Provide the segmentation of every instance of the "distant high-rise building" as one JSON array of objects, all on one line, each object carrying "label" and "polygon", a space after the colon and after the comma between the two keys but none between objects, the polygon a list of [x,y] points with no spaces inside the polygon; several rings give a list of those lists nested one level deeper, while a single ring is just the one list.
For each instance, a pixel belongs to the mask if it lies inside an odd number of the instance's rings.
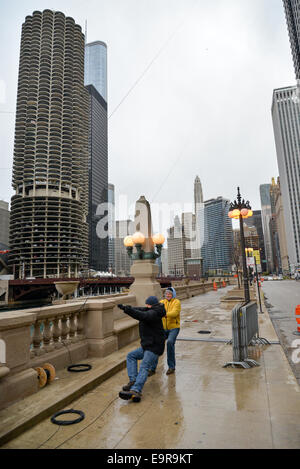
[{"label": "distant high-rise building", "polygon": [[31,16],[27,16],[22,28],[16,118],[13,172],[13,186],[15,193],[11,200],[10,243],[11,252],[10,263],[16,277],[32,276],[37,277],[58,276],[77,277],[80,270],[88,267],[88,227],[87,223],[88,203],[88,121],[89,95],[84,86],[84,55],[85,39],[80,26],[76,24],[73,18],[67,17],[62,13],[46,10],[42,12],[36,11]]},{"label": "distant high-rise building", "polygon": [[275,182],[275,178],[272,178],[272,182],[270,188],[270,195],[272,215],[271,219],[269,223],[269,227],[271,236],[271,240],[273,260],[273,268],[276,273],[282,273],[281,257],[280,252],[280,247],[278,231],[276,215],[276,196],[278,191],[278,187]]},{"label": "distant high-rise building", "polygon": [[116,234],[115,219],[115,188],[113,184],[108,184],[108,241],[108,259],[109,269],[115,274],[115,238]]},{"label": "distant high-rise building", "polygon": [[195,211],[195,215],[197,211],[197,207],[199,204],[203,204],[204,200],[203,197],[203,193],[201,181],[199,177],[200,176],[196,176],[194,184],[194,197]]},{"label": "distant high-rise building", "polygon": [[265,247],[263,231],[261,210],[256,210],[258,211],[253,211],[253,216],[248,218],[244,219],[244,224],[249,227],[255,227],[258,235],[259,241],[259,246],[261,265],[262,270],[264,273],[267,269],[266,263],[267,264],[265,252]]},{"label": "distant high-rise building", "polygon": [[163,275],[167,276],[169,275],[168,258],[168,249],[163,247],[161,255],[162,273]]},{"label": "distant high-rise building", "polygon": [[300,0],[283,0],[288,28],[291,47],[294,65],[296,77],[299,81],[300,77],[300,20],[299,22],[300,15]]},{"label": "distant high-rise building", "polygon": [[270,194],[270,190],[271,184],[264,184],[260,186],[261,210],[262,221],[264,240],[265,246],[265,250],[267,265],[266,263],[267,271],[272,272],[274,267],[273,262],[272,242],[270,228],[270,223],[272,216],[272,211]]},{"label": "distant high-rise building", "polygon": [[194,276],[198,277],[202,276],[202,259],[200,255],[201,251],[198,247],[197,242],[196,217],[196,215],[192,213],[183,213],[181,222],[182,224],[183,246],[184,264],[184,270],[186,276],[192,277]]},{"label": "distant high-rise building", "polygon": [[115,274],[119,276],[130,276],[130,270],[133,262],[128,255],[126,247],[124,245],[124,238],[130,235],[134,235],[134,222],[131,220],[122,220],[120,221],[116,221],[116,226],[115,249]]},{"label": "distant high-rise building", "polygon": [[185,274],[184,255],[184,250],[183,229],[182,225],[178,216],[176,216],[174,220],[174,225],[168,231],[168,265],[169,275],[174,276],[182,276]]},{"label": "distant high-rise building", "polygon": [[244,223],[244,232],[245,244],[245,248],[251,248],[256,251],[259,251],[259,238],[256,227],[254,226],[248,226]]},{"label": "distant high-rise building", "polygon": [[277,228],[278,235],[280,248],[281,265],[282,271],[285,275],[289,273],[289,260],[287,244],[286,232],[285,225],[283,204],[281,190],[280,182],[280,178],[278,178],[276,187],[275,196],[275,208]]},{"label": "distant high-rise building", "polygon": [[107,140],[108,136],[107,123],[107,103],[98,92],[92,84],[86,87],[89,93],[90,100],[89,139],[89,212],[88,216],[89,232],[89,267],[97,271],[107,271],[109,262],[108,247],[108,228],[107,226],[104,234],[104,227],[99,231],[99,223],[102,217],[107,216],[108,190],[108,145]]},{"label": "distant high-rise building", "polygon": [[274,90],[273,95],[272,114],[277,156],[284,215],[290,267],[293,272],[296,264],[300,264],[300,110],[299,103],[295,98],[296,86],[288,87]]},{"label": "distant high-rise building", "polygon": [[202,185],[199,176],[196,177],[194,184],[194,196],[195,224],[196,236],[195,249],[192,257],[195,257],[199,259],[203,257],[204,233],[205,221],[205,214],[203,194]]},{"label": "distant high-rise building", "polygon": [[231,272],[233,261],[233,238],[232,221],[228,216],[230,202],[222,197],[218,197],[218,198],[205,201],[205,237],[203,251],[203,266],[204,272],[216,271],[219,270]]},{"label": "distant high-rise building", "polygon": [[107,103],[107,46],[104,42],[100,41],[96,41],[85,45],[85,86],[93,85]]},{"label": "distant high-rise building", "polygon": [[9,205],[7,202],[3,201],[0,200],[0,243],[8,247],[9,245],[9,222],[10,218]]},{"label": "distant high-rise building", "polygon": [[196,218],[194,213],[182,213],[181,218],[181,222],[178,216],[175,217],[174,222],[174,226],[168,230],[168,270],[170,275],[181,276],[185,275],[188,276],[195,276],[200,277],[202,274],[202,259],[198,256],[198,251],[195,247],[196,243]]}]

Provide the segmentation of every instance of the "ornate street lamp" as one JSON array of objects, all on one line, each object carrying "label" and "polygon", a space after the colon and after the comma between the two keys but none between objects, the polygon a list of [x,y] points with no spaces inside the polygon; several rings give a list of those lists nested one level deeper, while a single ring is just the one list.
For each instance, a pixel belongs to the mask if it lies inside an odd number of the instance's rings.
[{"label": "ornate street lamp", "polygon": [[249,201],[242,200],[240,193],[240,188],[238,187],[238,191],[237,200],[230,204],[230,210],[228,214],[229,218],[234,219],[239,219],[240,223],[241,250],[242,257],[243,263],[243,278],[244,288],[245,302],[248,303],[250,302],[249,284],[248,276],[248,272],[246,258],[245,243],[243,223],[243,219],[252,217],[253,215]]},{"label": "ornate street lamp", "polygon": [[[156,249],[156,252],[154,248],[149,252],[145,252],[143,248],[146,238],[141,232],[137,232],[132,236],[127,236],[124,240],[124,244],[127,249],[127,253],[132,260],[136,260],[155,259],[160,258],[163,245],[165,241],[165,237],[163,235],[159,234],[152,236],[152,242]],[[134,246],[136,248],[136,252],[134,254],[133,250]]]}]

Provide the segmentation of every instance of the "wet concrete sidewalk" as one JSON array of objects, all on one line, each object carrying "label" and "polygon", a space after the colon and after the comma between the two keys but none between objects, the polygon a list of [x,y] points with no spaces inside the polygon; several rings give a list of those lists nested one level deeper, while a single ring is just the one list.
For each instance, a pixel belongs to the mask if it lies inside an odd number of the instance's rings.
[{"label": "wet concrete sidewalk", "polygon": [[[235,448],[295,449],[300,447],[300,389],[280,345],[252,347],[251,357],[259,362],[261,366],[245,370],[222,367],[225,363],[232,360],[232,347],[224,342],[231,339],[231,311],[221,306],[220,299],[228,289],[216,291],[182,301],[182,328],[176,345],[177,373],[166,377],[166,355],[161,357],[157,373],[146,381],[141,403],[137,404],[119,399],[118,394],[122,385],[128,382],[126,370],[120,371],[66,407],[83,411],[86,417],[81,423],[66,427],[53,425],[48,418],[0,448],[89,449],[182,449]],[[278,340],[265,307],[265,313],[259,316],[260,336],[272,341]],[[199,334],[199,331],[211,331],[209,335]]]}]

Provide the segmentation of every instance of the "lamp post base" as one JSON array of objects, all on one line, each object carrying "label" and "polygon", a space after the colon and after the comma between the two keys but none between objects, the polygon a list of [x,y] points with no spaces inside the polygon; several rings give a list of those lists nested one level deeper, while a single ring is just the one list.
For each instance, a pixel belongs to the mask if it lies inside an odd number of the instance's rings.
[{"label": "lamp post base", "polygon": [[155,264],[154,260],[138,260],[134,262],[131,268],[131,276],[135,278],[134,282],[130,288],[130,294],[136,295],[137,306],[144,306],[146,299],[150,296],[156,296],[159,300],[162,299],[163,293],[160,285],[156,279],[159,272],[159,268],[157,264]]}]

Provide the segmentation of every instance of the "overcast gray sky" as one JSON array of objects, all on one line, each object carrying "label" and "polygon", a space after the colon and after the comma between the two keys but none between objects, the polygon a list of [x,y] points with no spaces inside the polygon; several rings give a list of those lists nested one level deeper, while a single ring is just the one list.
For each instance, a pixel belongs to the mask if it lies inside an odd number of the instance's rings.
[{"label": "overcast gray sky", "polygon": [[271,182],[271,176],[278,177],[278,171],[271,115],[272,89],[295,84],[295,79],[282,0],[85,0],[0,0],[0,146],[1,150],[0,173],[0,198],[9,202],[12,195],[11,183],[16,97],[21,26],[26,16],[35,10],[54,9],[73,17],[83,28],[88,20],[88,41],[103,40],[108,44],[108,95],[109,115],[113,111],[160,50],[166,44],[160,55],[124,102],[109,120],[109,181],[115,185],[117,199],[120,194],[127,194],[131,203],[144,194],[151,203],[192,203],[194,176],[199,175],[202,182],[205,200],[220,196],[233,200],[236,196],[236,187],[240,185],[243,196],[250,200],[254,209],[260,209],[259,185]]}]

